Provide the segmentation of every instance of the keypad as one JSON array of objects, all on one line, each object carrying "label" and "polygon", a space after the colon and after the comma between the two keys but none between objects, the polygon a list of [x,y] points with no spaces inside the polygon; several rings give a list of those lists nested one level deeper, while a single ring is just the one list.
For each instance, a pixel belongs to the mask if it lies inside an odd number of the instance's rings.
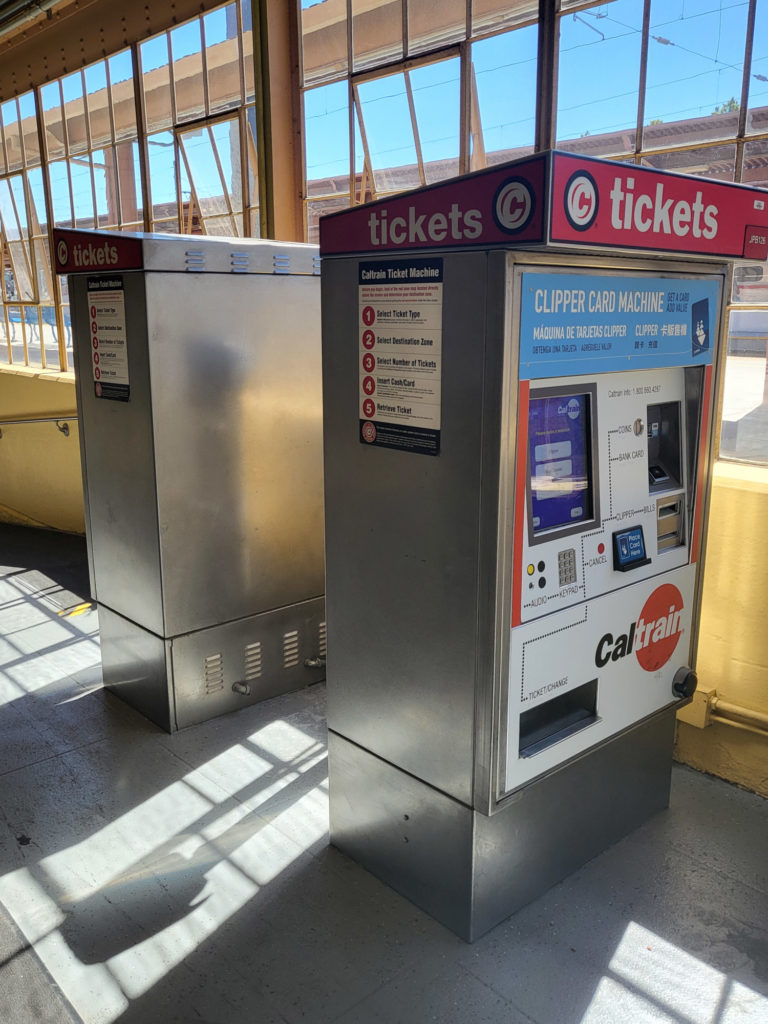
[{"label": "keypad", "polygon": [[575,549],[571,548],[558,552],[558,563],[559,583],[560,587],[576,582],[577,578],[576,569],[576,554]]}]

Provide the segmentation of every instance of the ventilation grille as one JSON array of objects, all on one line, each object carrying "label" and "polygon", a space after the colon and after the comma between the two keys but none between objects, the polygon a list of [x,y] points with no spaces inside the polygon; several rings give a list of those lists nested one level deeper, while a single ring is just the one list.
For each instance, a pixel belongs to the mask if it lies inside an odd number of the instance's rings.
[{"label": "ventilation grille", "polygon": [[290,254],[283,254],[279,253],[274,255],[273,260],[273,269],[275,274],[290,274]]},{"label": "ventilation grille", "polygon": [[185,252],[186,264],[186,269],[189,271],[204,271],[205,267],[205,256],[203,250],[188,250]]},{"label": "ventilation grille", "polygon": [[224,680],[223,659],[221,653],[210,655],[204,659],[204,670],[205,692],[208,695],[221,691],[224,687]]},{"label": "ventilation grille", "polygon": [[319,624],[318,635],[319,657],[326,657],[327,651],[327,631],[326,622],[324,621]]},{"label": "ventilation grille", "polygon": [[283,667],[286,669],[294,667],[299,664],[299,637],[297,629],[285,633],[283,637]]},{"label": "ventilation grille", "polygon": [[262,647],[261,642],[254,642],[245,646],[244,650],[245,656],[245,680],[250,681],[259,678],[262,674]]},{"label": "ventilation grille", "polygon": [[235,273],[247,273],[249,266],[249,255],[247,252],[235,251],[231,251],[231,270]]}]

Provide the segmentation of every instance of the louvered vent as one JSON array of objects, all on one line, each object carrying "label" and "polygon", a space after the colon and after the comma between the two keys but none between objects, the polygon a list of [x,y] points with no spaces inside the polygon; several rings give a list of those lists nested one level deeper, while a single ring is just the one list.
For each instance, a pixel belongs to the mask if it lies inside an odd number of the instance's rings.
[{"label": "louvered vent", "polygon": [[261,642],[254,642],[245,646],[244,650],[245,656],[245,680],[250,681],[259,678],[262,674],[262,647]]},{"label": "louvered vent", "polygon": [[324,621],[319,624],[318,636],[319,656],[322,657],[326,657],[327,651],[327,631],[326,622]]},{"label": "louvered vent", "polygon": [[224,680],[223,659],[221,653],[210,655],[204,659],[204,669],[205,691],[207,695],[221,691],[224,687]]},{"label": "louvered vent", "polygon": [[283,665],[286,670],[299,664],[299,637],[297,629],[285,633],[283,639]]}]

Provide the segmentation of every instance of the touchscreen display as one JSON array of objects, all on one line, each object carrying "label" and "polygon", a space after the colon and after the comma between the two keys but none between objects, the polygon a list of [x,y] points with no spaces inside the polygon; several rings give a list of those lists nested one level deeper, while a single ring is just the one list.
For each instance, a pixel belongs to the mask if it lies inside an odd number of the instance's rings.
[{"label": "touchscreen display", "polygon": [[591,458],[590,394],[565,395],[531,397],[529,407],[529,451],[532,505],[532,520],[534,533],[575,525],[593,518]]}]

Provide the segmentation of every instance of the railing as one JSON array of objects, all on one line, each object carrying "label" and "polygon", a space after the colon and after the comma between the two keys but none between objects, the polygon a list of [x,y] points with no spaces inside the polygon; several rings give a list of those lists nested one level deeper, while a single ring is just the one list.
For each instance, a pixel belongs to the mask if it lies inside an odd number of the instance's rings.
[{"label": "railing", "polygon": [[2,428],[6,426],[11,426],[40,423],[51,422],[55,423],[58,430],[67,437],[70,433],[69,422],[76,421],[78,416],[72,414],[63,414],[58,416],[28,417],[16,419],[0,419],[0,440],[3,436]]}]

